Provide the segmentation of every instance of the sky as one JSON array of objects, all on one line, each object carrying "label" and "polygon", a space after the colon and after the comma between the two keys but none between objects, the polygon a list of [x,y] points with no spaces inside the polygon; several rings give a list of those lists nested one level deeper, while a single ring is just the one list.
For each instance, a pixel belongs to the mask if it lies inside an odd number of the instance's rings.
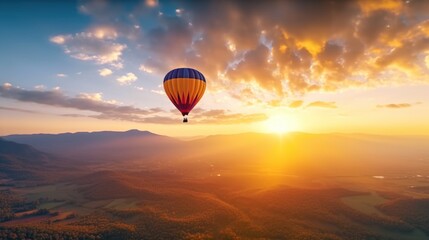
[{"label": "sky", "polygon": [[[171,136],[194,136],[248,132],[266,132],[281,133],[293,131],[320,133],[336,132],[399,135],[429,135],[429,1],[418,0],[342,1],[170,1],[145,0],[137,1],[33,1],[0,1],[0,135],[16,134],[139,129]],[[189,116],[189,123],[183,124],[181,115],[166,96],[162,84],[165,74],[172,69],[181,67],[195,68],[204,74],[207,84],[205,95]]]}]

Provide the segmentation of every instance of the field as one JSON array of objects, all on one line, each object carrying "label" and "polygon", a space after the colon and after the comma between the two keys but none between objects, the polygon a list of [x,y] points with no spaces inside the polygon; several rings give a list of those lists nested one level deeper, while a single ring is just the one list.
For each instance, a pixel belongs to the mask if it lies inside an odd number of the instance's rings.
[{"label": "field", "polygon": [[[427,236],[424,231],[404,220],[399,216],[393,216],[381,206],[393,204],[400,199],[413,199],[417,197],[425,197],[425,194],[408,187],[421,184],[422,178],[378,179],[371,176],[363,177],[314,178],[296,176],[262,175],[253,174],[236,176],[226,173],[220,175],[195,178],[168,174],[149,172],[122,172],[103,171],[87,175],[76,182],[60,183],[35,187],[18,187],[10,189],[16,197],[30,201],[38,201],[37,209],[46,209],[49,213],[39,216],[30,215],[35,212],[16,213],[16,219],[0,224],[3,234],[17,228],[59,232],[65,233],[86,226],[79,234],[89,234],[95,236],[114,233],[106,232],[94,218],[109,219],[115,224],[115,231],[124,231],[133,238],[145,237],[166,239],[173,236],[192,239],[221,238],[258,238],[331,239],[347,238],[352,239],[372,238],[383,239],[423,239]],[[385,190],[393,190],[397,188],[393,193]]]}]

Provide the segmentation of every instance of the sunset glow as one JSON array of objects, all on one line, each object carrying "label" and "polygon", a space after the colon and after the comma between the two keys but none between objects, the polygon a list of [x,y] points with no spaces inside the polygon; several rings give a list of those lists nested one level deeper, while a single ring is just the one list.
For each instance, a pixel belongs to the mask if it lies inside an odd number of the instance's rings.
[{"label": "sunset glow", "polygon": [[297,131],[297,126],[298,128],[296,121],[289,116],[278,114],[279,115],[274,115],[270,117],[263,123],[264,125],[264,130],[267,132],[271,133],[282,134],[293,131]]}]

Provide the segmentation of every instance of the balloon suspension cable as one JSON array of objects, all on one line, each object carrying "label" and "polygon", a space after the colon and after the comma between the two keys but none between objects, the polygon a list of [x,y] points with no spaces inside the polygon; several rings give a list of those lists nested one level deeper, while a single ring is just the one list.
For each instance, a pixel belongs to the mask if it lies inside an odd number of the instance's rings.
[{"label": "balloon suspension cable", "polygon": [[188,121],[188,117],[187,119],[188,115],[184,115],[183,118],[183,123],[187,123]]}]

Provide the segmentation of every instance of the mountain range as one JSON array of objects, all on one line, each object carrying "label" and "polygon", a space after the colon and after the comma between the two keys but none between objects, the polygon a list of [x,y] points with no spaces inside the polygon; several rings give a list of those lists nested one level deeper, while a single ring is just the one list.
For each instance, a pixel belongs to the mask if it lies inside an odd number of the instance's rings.
[{"label": "mountain range", "polygon": [[[429,168],[429,137],[421,136],[386,136],[355,134],[324,134],[290,133],[281,136],[277,135],[257,133],[247,133],[231,135],[215,135],[188,141],[184,141],[170,137],[155,134],[147,131],[130,130],[125,132],[115,132],[111,131],[52,134],[32,134],[3,136],[5,140],[33,146],[32,151],[40,150],[65,161],[77,163],[83,166],[90,163],[98,164],[102,170],[109,167],[128,169],[136,166],[152,169],[165,169],[171,171],[187,173],[206,173],[216,171],[240,170],[245,171],[252,170],[261,170],[285,172],[289,174],[329,174],[376,174],[382,172],[395,172],[399,167],[402,171]],[[39,152],[33,156],[42,156]],[[19,151],[22,155],[27,151]]]}]

